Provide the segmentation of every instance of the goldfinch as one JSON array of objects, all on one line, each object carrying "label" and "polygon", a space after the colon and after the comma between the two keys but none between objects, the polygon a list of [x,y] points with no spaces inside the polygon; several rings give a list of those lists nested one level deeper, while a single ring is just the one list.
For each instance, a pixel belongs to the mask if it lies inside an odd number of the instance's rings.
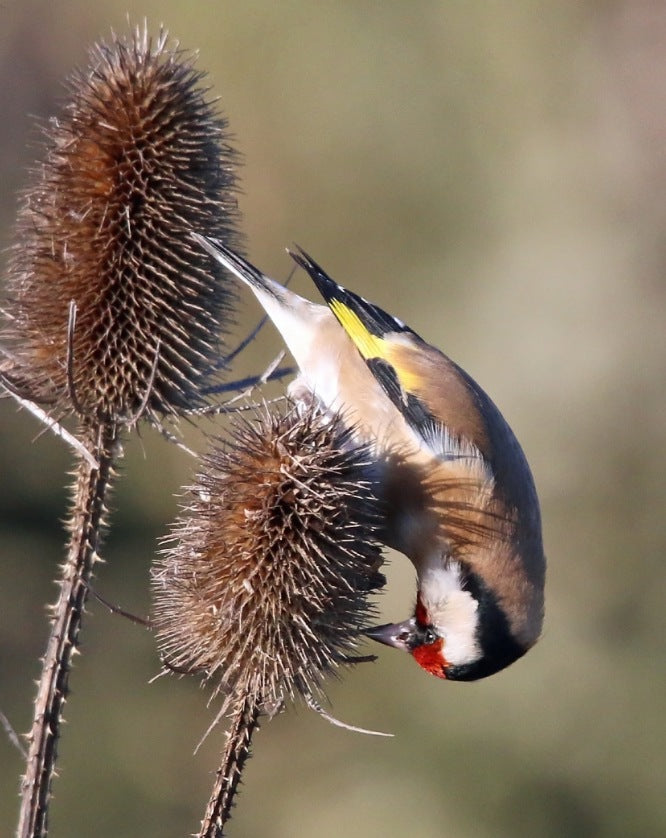
[{"label": "goldfinch", "polygon": [[372,444],[382,465],[381,479],[387,519],[386,543],[408,556],[417,572],[417,594],[413,614],[403,622],[376,627],[366,634],[379,642],[408,651],[424,670],[446,680],[474,680],[494,674],[519,658],[539,639],[543,621],[545,566],[538,498],[530,469],[518,441],[493,402],[466,372],[398,319],[334,282],[302,249],[289,254],[313,281],[327,305],[314,304],[268,277],[217,240],[193,234],[195,239],[223,266],[249,286],[283,338],[300,371],[289,390],[296,399],[316,400],[325,411],[342,412],[359,439]]}]

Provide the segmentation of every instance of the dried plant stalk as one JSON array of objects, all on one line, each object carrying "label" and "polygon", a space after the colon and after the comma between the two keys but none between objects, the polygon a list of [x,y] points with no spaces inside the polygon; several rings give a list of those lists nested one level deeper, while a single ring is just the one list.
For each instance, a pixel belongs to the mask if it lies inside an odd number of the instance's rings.
[{"label": "dried plant stalk", "polygon": [[21,838],[46,835],[50,788],[72,653],[76,647],[86,595],[103,532],[105,499],[120,451],[122,429],[133,427],[143,415],[155,423],[206,404],[201,390],[216,376],[220,337],[234,301],[233,292],[191,240],[192,229],[237,242],[236,156],[228,143],[225,123],[208,100],[191,58],[169,43],[164,31],[153,43],[145,29],[92,48],[89,67],[75,72],[68,82],[69,99],[60,116],[47,127],[45,159],[23,196],[9,268],[7,324],[3,331],[3,382],[15,395],[64,416],[74,414],[79,422],[78,436],[90,455],[81,461],[75,476],[67,553],[35,707],[18,833]]},{"label": "dried plant stalk", "polygon": [[252,738],[255,730],[259,728],[260,708],[261,700],[256,696],[249,694],[239,698],[237,704],[229,713],[230,724],[226,733],[227,742],[221,758],[221,762],[202,823],[199,838],[222,838],[225,824],[229,821],[246,761],[249,757]]},{"label": "dried plant stalk", "polygon": [[22,806],[17,834],[21,836],[46,835],[51,776],[56,759],[56,750],[64,704],[67,698],[71,658],[77,646],[81,620],[93,566],[105,525],[106,499],[112,476],[113,464],[117,457],[118,437],[111,429],[101,427],[101,439],[87,440],[100,456],[100,469],[94,468],[85,460],[78,469],[71,514],[68,524],[70,538],[68,554],[63,565],[58,599],[52,607],[53,619],[35,704],[35,721],[29,736],[29,750],[26,773],[21,782]]},{"label": "dried plant stalk", "polygon": [[359,636],[369,625],[374,612],[368,596],[382,587],[380,534],[381,517],[375,482],[376,466],[368,447],[353,445],[351,431],[337,418],[324,417],[315,410],[302,413],[293,408],[281,415],[264,412],[250,420],[237,417],[227,442],[216,441],[204,459],[195,485],[188,491],[188,501],[153,572],[154,622],[166,667],[175,671],[201,673],[225,698],[220,714],[231,713],[230,734],[200,836],[222,836],[260,711],[275,709],[285,698],[322,696],[324,678],[341,665],[352,664]]}]

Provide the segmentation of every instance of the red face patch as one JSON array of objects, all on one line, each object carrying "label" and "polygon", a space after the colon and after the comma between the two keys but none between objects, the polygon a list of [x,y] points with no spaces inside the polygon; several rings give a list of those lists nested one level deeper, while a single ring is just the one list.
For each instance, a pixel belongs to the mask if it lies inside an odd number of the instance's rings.
[{"label": "red face patch", "polygon": [[442,654],[443,644],[443,638],[438,638],[434,643],[421,645],[414,648],[411,653],[414,658],[421,667],[428,672],[438,677],[445,679],[448,663]]}]

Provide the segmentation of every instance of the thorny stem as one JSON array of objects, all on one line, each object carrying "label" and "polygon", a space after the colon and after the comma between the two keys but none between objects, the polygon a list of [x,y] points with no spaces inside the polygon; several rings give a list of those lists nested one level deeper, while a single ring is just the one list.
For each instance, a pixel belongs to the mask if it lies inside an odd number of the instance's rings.
[{"label": "thorny stem", "polygon": [[222,755],[221,765],[216,774],[216,778],[198,838],[223,838],[225,825],[229,820],[245,763],[249,757],[252,736],[255,730],[259,728],[260,706],[260,698],[249,690],[237,703],[231,717],[231,723],[227,734],[227,742]]},{"label": "thorny stem", "polygon": [[16,838],[44,838],[48,831],[48,807],[57,753],[57,744],[68,687],[71,660],[76,648],[90,580],[104,526],[105,501],[114,473],[114,463],[120,453],[118,434],[115,425],[97,425],[84,428],[84,442],[99,464],[99,468],[94,468],[88,460],[81,460],[75,474],[71,515],[68,523],[69,543],[66,559],[62,567],[59,596],[52,610],[52,624],[36,698],[32,728],[28,736],[29,748],[25,774],[21,783],[21,808]]}]

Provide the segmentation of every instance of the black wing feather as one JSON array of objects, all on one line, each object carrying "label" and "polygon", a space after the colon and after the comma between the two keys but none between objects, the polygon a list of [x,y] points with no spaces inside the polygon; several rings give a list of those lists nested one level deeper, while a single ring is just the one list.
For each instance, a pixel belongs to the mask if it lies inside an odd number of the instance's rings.
[{"label": "black wing feather", "polygon": [[[339,285],[302,249],[298,248],[298,252],[288,251],[295,262],[309,274],[327,304],[338,300],[356,315],[368,332],[378,337],[397,332],[407,333],[422,340],[412,329],[377,306]],[[406,391],[402,386],[394,366],[384,359],[377,357],[364,359],[367,366],[390,400],[402,414],[409,425],[425,438],[430,433],[441,424],[426,407],[425,403],[414,394]]]}]

